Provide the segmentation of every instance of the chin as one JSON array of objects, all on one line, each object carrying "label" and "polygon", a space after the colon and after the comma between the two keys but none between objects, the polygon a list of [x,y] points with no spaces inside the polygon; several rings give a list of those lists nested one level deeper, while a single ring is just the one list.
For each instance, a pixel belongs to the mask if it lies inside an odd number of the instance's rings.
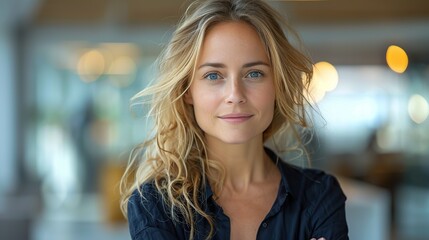
[{"label": "chin", "polygon": [[259,136],[261,136],[260,139],[261,139],[261,143],[263,142],[262,139],[262,133],[261,135],[253,136],[224,136],[220,138],[217,139],[226,144],[237,145],[249,143],[256,140]]}]

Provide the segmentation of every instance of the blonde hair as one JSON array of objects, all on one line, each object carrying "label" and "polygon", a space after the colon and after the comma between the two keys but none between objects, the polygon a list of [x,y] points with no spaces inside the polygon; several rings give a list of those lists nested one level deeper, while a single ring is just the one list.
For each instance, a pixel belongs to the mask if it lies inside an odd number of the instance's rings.
[{"label": "blonde hair", "polygon": [[264,142],[278,132],[289,132],[301,143],[298,128],[308,126],[305,111],[306,102],[303,92],[309,81],[302,81],[304,75],[310,80],[312,73],[312,64],[303,54],[291,45],[284,33],[284,29],[291,31],[289,27],[275,11],[264,1],[256,0],[208,0],[191,4],[166,47],[158,59],[159,75],[156,82],[136,95],[132,100],[138,100],[151,95],[149,115],[154,118],[154,137],[136,147],[121,182],[121,208],[125,216],[127,215],[127,204],[132,193],[137,189],[142,197],[144,196],[140,188],[143,183],[153,182],[169,209],[171,218],[177,222],[180,214],[190,228],[190,239],[196,235],[195,216],[198,214],[208,221],[210,228],[207,239],[214,235],[214,219],[204,211],[200,204],[206,183],[210,183],[216,194],[222,187],[224,174],[222,166],[208,158],[203,132],[195,121],[192,106],[184,102],[184,94],[189,89],[200,49],[207,29],[220,22],[233,21],[243,21],[254,27],[264,44],[273,69],[276,91],[275,110],[272,123],[263,134]]}]

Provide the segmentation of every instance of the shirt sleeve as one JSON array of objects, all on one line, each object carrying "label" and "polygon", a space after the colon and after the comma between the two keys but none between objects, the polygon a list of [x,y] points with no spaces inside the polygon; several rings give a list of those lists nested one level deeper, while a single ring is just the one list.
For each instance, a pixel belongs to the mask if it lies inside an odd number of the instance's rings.
[{"label": "shirt sleeve", "polygon": [[170,217],[167,215],[161,198],[153,186],[146,185],[142,187],[144,199],[136,190],[132,195],[129,200],[127,207],[127,212],[130,235],[133,240],[170,239],[181,239],[176,234],[175,227]]},{"label": "shirt sleeve", "polygon": [[317,199],[311,209],[310,213],[311,225],[312,225],[311,236],[317,239],[323,237],[328,240],[348,240],[348,228],[345,213],[345,204],[346,198],[337,180],[333,176],[325,175],[319,183],[317,194],[314,199]]}]

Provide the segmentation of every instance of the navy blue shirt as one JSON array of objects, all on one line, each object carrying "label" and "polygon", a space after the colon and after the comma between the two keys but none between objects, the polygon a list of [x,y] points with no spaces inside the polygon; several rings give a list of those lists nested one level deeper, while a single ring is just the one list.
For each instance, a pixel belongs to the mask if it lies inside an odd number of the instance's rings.
[{"label": "navy blue shirt", "polygon": [[[270,150],[266,150],[271,159],[276,162],[281,174],[281,179],[277,197],[271,209],[260,225],[257,234],[257,239],[275,239],[308,240],[323,237],[327,240],[337,240],[348,239],[348,229],[345,216],[345,204],[346,198],[342,191],[338,182],[334,177],[319,170],[299,168],[283,162]],[[171,220],[169,211],[155,187],[151,182],[142,185],[142,191],[145,198],[144,200],[136,190],[132,195],[128,204],[128,217],[130,233],[133,240],[162,239],[189,239],[189,228],[183,221],[175,222]],[[229,239],[231,230],[229,218],[223,213],[222,208],[212,199],[213,193],[208,183],[205,192],[202,197],[202,205],[207,213],[215,218],[215,236],[211,239],[220,240]],[[196,216],[196,231],[195,239],[204,239],[209,230],[209,224],[200,216]]]}]

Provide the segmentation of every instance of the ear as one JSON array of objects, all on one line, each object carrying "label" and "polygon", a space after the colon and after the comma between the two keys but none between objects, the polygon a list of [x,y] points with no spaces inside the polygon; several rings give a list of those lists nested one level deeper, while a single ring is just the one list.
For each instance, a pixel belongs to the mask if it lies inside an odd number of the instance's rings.
[{"label": "ear", "polygon": [[184,95],[184,99],[185,103],[192,105],[193,105],[193,101],[192,96],[190,92],[190,90],[187,90]]}]

